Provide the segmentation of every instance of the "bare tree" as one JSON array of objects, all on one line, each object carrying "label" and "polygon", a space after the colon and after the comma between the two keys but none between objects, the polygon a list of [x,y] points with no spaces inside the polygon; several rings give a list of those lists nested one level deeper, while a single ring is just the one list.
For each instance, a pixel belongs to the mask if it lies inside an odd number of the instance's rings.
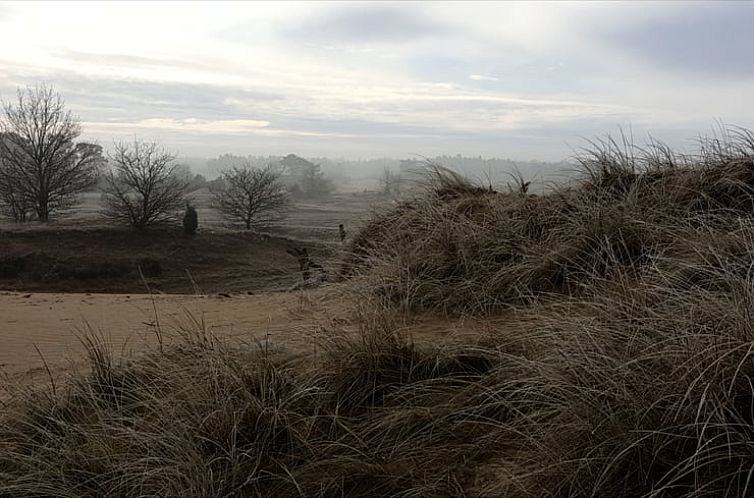
[{"label": "bare tree", "polygon": [[178,211],[184,206],[184,197],[189,181],[180,172],[179,166],[175,161],[175,156],[163,150],[157,143],[136,140],[131,144],[118,143],[109,158],[112,168],[106,175],[103,201],[105,208],[105,216],[116,222],[130,225],[136,228],[142,228],[153,225],[176,221]]},{"label": "bare tree", "polygon": [[385,167],[382,174],[379,179],[380,184],[382,191],[384,195],[399,194],[400,192],[400,176],[396,173],[392,171],[389,167]]},{"label": "bare tree", "polygon": [[242,222],[247,230],[282,218],[289,202],[289,198],[284,186],[280,181],[280,174],[271,165],[264,168],[253,168],[248,163],[242,167],[234,167],[221,173],[221,179],[220,186],[212,188],[213,205],[223,216],[226,220]]},{"label": "bare tree", "polygon": [[5,167],[5,162],[0,157],[0,213],[11,218],[17,223],[26,222],[32,211],[30,196],[26,195],[18,178],[13,175],[9,168]]},{"label": "bare tree", "polygon": [[24,89],[19,89],[16,103],[3,103],[0,121],[0,175],[4,178],[0,183],[0,201],[17,221],[24,221],[30,212],[34,213],[39,221],[47,222],[53,216],[74,206],[78,200],[78,194],[95,183],[99,168],[103,164],[102,149],[99,145],[73,142],[82,134],[79,120],[66,110],[64,102],[60,95],[51,88],[44,86]]}]

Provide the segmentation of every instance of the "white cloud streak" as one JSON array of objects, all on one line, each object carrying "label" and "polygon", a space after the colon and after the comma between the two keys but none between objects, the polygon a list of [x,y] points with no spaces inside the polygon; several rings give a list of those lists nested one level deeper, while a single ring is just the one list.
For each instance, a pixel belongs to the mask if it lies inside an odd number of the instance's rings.
[{"label": "white cloud streak", "polygon": [[[295,138],[297,147],[332,148],[335,156],[340,146],[362,153],[400,154],[410,136],[414,153],[436,148],[439,136],[446,153],[465,152],[459,144],[493,150],[500,134],[521,132],[538,138],[543,159],[568,154],[565,142],[619,125],[643,126],[662,136],[663,130],[695,130],[719,117],[748,127],[754,112],[754,84],[744,75],[738,78],[694,78],[649,63],[641,54],[604,41],[602,33],[630,29],[652,19],[664,19],[693,6],[671,3],[636,8],[628,4],[566,4],[512,3],[467,5],[439,3],[430,4],[206,3],[12,3],[0,20],[0,97],[10,99],[15,86],[42,81],[56,85],[82,118],[89,133],[104,138],[130,132],[164,134],[169,138],[206,134],[243,151],[245,136]],[[515,142],[504,151],[515,157]],[[532,152],[530,144],[519,153]]]}]

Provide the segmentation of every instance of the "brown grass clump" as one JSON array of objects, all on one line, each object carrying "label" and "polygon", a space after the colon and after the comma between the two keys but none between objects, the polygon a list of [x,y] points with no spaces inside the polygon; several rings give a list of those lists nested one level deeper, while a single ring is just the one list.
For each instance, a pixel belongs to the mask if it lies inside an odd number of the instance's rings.
[{"label": "brown grass clump", "polygon": [[469,349],[456,351],[417,347],[394,336],[372,331],[359,338],[334,341],[312,368],[310,359],[270,350],[266,344],[231,347],[205,335],[187,336],[182,342],[149,355],[116,361],[98,339],[88,339],[91,371],[53,393],[28,394],[8,408],[0,425],[0,496],[208,496],[452,496],[473,484],[474,471],[455,465],[462,460],[473,466],[485,458],[468,431],[480,432],[479,421],[470,421],[465,401],[473,397],[480,379],[490,374],[499,360],[497,351]]},{"label": "brown grass clump", "polygon": [[438,167],[432,170],[425,192],[375,217],[353,240],[345,269],[349,275],[358,274],[370,281],[376,292],[410,308],[474,314],[493,313],[506,306],[525,304],[544,296],[578,296],[618,270],[637,274],[670,251],[683,251],[684,238],[678,239],[680,226],[690,230],[714,230],[716,237],[727,232],[738,217],[747,217],[754,209],[754,134],[745,130],[732,130],[727,140],[704,139],[696,155],[681,155],[654,141],[644,148],[610,139],[596,142],[578,158],[582,173],[581,180],[555,188],[551,193],[540,196],[529,194],[525,187],[499,192],[473,185],[454,173]]}]

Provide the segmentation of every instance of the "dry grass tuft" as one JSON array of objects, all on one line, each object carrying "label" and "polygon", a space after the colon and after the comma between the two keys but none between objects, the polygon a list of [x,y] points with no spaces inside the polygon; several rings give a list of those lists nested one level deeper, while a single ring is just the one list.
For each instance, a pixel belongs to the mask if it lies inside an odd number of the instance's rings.
[{"label": "dry grass tuft", "polygon": [[706,232],[713,239],[724,237],[754,210],[754,135],[747,130],[731,129],[725,139],[715,138],[701,140],[697,155],[677,155],[667,147],[652,140],[645,148],[609,138],[595,142],[578,159],[582,175],[579,181],[557,187],[550,194],[539,196],[528,193],[524,182],[505,193],[474,185],[449,170],[436,168],[429,177],[424,192],[375,217],[353,240],[344,272],[368,277],[375,292],[409,308],[475,315],[494,313],[507,306],[527,304],[547,296],[557,299],[582,295],[614,272],[639,274],[669,253],[694,252],[685,241],[696,232]]}]

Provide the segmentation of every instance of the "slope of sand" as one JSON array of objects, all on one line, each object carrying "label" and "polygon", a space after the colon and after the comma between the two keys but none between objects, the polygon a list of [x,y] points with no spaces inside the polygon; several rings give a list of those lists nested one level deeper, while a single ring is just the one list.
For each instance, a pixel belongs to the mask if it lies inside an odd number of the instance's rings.
[{"label": "slope of sand", "polygon": [[250,340],[270,338],[274,342],[300,347],[311,343],[311,332],[322,314],[315,311],[326,300],[328,311],[338,307],[338,298],[323,290],[282,294],[242,295],[221,296],[161,295],[18,293],[0,293],[0,372],[15,383],[29,377],[47,376],[45,366],[57,373],[82,360],[86,351],[80,338],[92,333],[105,340],[115,353],[137,350],[158,344],[157,325],[162,332],[162,340],[168,341],[179,333],[205,330],[221,337],[227,336]]}]

